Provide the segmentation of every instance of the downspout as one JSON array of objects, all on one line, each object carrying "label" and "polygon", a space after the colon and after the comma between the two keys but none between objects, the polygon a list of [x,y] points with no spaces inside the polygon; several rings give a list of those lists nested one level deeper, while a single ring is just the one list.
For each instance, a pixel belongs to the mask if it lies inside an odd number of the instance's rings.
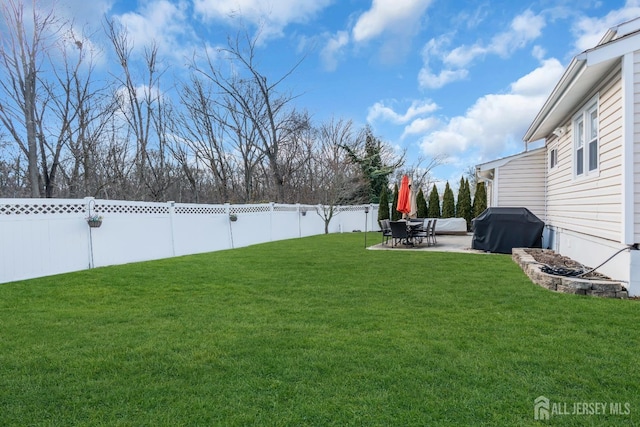
[{"label": "downspout", "polygon": [[635,146],[634,134],[634,53],[632,52],[624,55],[622,62],[622,106],[623,110],[622,129],[622,206],[621,243],[627,245],[633,245],[635,240],[634,219],[635,215],[634,184],[634,144]]},{"label": "downspout", "polygon": [[635,87],[636,78],[634,70],[635,66],[635,55],[633,51],[624,55],[622,61],[622,106],[623,110],[622,131],[622,208],[621,242],[630,248],[629,258],[627,291],[631,297],[640,294],[640,281],[636,275],[640,268],[638,264],[639,258],[637,254],[638,245],[636,241],[635,222],[636,211],[635,204],[636,198],[635,193],[636,189],[635,178],[635,147],[636,143],[635,136]]}]

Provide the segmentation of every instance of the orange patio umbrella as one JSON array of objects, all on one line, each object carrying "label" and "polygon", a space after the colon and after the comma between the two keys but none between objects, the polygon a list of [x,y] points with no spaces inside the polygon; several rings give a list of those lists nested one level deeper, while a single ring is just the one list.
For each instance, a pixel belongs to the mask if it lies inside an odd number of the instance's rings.
[{"label": "orange patio umbrella", "polygon": [[407,215],[411,210],[410,194],[409,181],[407,175],[403,175],[401,182],[401,187],[400,185],[398,196],[397,211]]}]

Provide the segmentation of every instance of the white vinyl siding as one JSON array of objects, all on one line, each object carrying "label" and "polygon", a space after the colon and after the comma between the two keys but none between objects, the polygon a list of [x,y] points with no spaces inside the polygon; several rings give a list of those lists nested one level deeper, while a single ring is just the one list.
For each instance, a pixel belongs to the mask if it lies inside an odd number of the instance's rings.
[{"label": "white vinyl siding", "polygon": [[545,206],[544,202],[545,194],[546,149],[529,152],[510,161],[496,169],[496,188],[498,192],[495,196],[497,201],[496,206],[503,207],[526,207],[534,214],[544,221]]},{"label": "white vinyl siding", "polygon": [[622,214],[622,156],[622,101],[620,68],[587,97],[581,108],[593,105],[594,99],[598,106],[598,147],[596,173],[589,174],[588,144],[592,141],[587,134],[584,140],[584,176],[576,180],[576,157],[577,153],[575,115],[567,118],[567,122],[563,123],[569,131],[557,141],[558,168],[548,175],[547,202],[547,222],[553,226],[615,241],[620,241]]}]

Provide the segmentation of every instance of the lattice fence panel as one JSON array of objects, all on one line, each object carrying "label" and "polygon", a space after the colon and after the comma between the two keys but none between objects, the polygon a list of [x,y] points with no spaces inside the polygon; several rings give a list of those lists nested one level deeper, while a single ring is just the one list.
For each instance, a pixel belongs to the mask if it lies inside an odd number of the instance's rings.
[{"label": "lattice fence panel", "polygon": [[53,204],[48,202],[46,203],[10,203],[0,204],[0,215],[51,215],[74,214],[85,212],[87,206],[83,203],[69,203]]},{"label": "lattice fence panel", "polygon": [[296,205],[274,205],[273,210],[275,212],[297,212],[298,210],[298,206]]},{"label": "lattice fence panel", "polygon": [[365,208],[365,206],[339,206],[341,207],[336,207],[337,212],[364,212]]},{"label": "lattice fence panel", "polygon": [[208,215],[223,214],[227,212],[224,206],[176,206],[173,211],[177,214],[191,214]]},{"label": "lattice fence panel", "polygon": [[94,212],[100,214],[169,214],[169,205],[147,205],[125,204],[96,203],[93,209]]},{"label": "lattice fence panel", "polygon": [[243,213],[253,213],[268,212],[272,209],[270,205],[248,205],[244,206],[230,206],[230,212],[238,214]]}]

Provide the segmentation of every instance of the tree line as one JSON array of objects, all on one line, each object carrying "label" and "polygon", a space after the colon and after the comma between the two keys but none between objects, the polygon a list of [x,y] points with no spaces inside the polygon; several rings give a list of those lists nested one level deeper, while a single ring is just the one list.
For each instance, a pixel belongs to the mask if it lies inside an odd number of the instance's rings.
[{"label": "tree line", "polygon": [[[427,200],[421,187],[416,195],[416,218],[465,218],[467,225],[467,230],[471,231],[471,221],[487,208],[487,198],[485,182],[476,182],[474,196],[472,201],[469,179],[462,176],[459,185],[457,201],[454,197],[453,191],[447,181],[441,201],[437,187],[433,185]],[[378,215],[378,220],[389,219],[396,221],[402,218],[402,214],[397,209],[399,189],[396,183],[392,195],[392,203],[389,203],[389,193],[387,189],[381,191]]]},{"label": "tree line", "polygon": [[[135,48],[125,28],[113,21],[104,20],[102,34],[81,34],[72,23],[61,20],[52,9],[27,11],[20,0],[5,0],[0,7],[0,197],[42,197],[77,198],[89,196],[110,199],[207,203],[297,202],[328,205],[378,202],[382,190],[388,188],[390,177],[404,162],[404,155],[396,153],[368,127],[356,128],[351,119],[333,118],[317,124],[308,111],[295,104],[297,98],[284,85],[299,63],[278,77],[265,74],[257,65],[257,38],[242,32],[228,39],[226,46],[194,56],[180,69],[173,68],[160,56],[158,44]],[[98,72],[102,58],[108,58],[108,75]],[[98,39],[106,40],[103,52],[96,48]]]}]

